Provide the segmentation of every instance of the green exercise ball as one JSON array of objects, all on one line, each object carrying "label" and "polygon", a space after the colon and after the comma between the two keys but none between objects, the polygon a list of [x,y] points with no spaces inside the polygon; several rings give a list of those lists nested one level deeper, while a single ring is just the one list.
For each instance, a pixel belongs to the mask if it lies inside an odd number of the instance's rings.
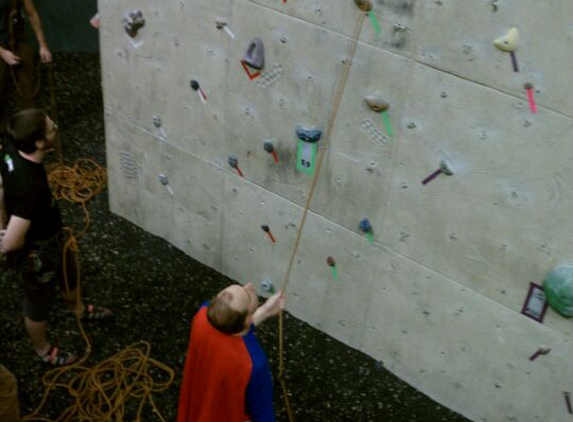
[{"label": "green exercise ball", "polygon": [[566,264],[558,266],[548,273],[543,282],[544,293],[549,304],[556,312],[566,317],[573,317],[573,264]]}]

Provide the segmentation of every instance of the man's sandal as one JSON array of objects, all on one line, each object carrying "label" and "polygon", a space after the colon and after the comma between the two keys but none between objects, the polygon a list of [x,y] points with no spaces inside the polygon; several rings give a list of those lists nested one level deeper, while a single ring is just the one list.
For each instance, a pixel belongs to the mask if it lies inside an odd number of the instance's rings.
[{"label": "man's sandal", "polygon": [[106,320],[113,316],[113,312],[106,308],[98,307],[90,304],[85,307],[84,313],[80,317],[81,320],[85,322],[88,321],[99,321]]},{"label": "man's sandal", "polygon": [[66,352],[62,350],[56,346],[50,346],[48,352],[42,356],[37,355],[40,360],[44,363],[50,364],[54,366],[63,366],[70,365],[78,361],[78,357],[72,353]]}]

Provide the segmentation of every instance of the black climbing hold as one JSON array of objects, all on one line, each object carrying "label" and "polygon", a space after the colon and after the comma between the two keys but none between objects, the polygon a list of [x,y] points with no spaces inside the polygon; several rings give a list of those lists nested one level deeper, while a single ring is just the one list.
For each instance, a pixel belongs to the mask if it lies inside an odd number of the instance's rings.
[{"label": "black climbing hold", "polygon": [[268,153],[272,153],[274,151],[274,147],[271,141],[265,141],[264,144],[264,150]]},{"label": "black climbing hold", "polygon": [[233,155],[229,155],[228,158],[228,164],[233,168],[237,168],[238,164],[238,160],[237,157]]},{"label": "black climbing hold", "polygon": [[223,20],[219,20],[219,19],[215,21],[216,28],[219,29],[223,29],[227,24],[227,22]]},{"label": "black climbing hold", "polygon": [[133,38],[136,36],[140,28],[142,28],[145,24],[145,20],[143,17],[141,10],[137,10],[129,12],[128,16],[123,18],[124,29],[129,36]]},{"label": "black climbing hold", "polygon": [[251,40],[242,61],[251,67],[259,70],[263,68],[265,62],[264,47],[262,39],[256,37]]},{"label": "black climbing hold", "polygon": [[299,139],[303,140],[303,141],[312,143],[316,142],[320,140],[322,135],[322,131],[317,129],[313,130],[302,129],[304,128],[297,126],[296,129],[296,133]]},{"label": "black climbing hold", "polygon": [[198,90],[200,86],[197,80],[191,80],[190,83],[190,87],[195,91],[197,91]]}]

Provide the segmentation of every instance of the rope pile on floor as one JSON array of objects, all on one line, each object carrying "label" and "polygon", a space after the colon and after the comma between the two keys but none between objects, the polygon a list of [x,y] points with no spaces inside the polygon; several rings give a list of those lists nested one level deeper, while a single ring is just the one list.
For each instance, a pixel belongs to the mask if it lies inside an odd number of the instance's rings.
[{"label": "rope pile on floor", "polygon": [[[140,421],[142,411],[146,404],[150,405],[158,419],[165,422],[154,402],[152,394],[162,392],[170,386],[174,378],[174,372],[167,366],[149,357],[151,345],[141,340],[91,368],[77,364],[48,371],[41,380],[47,389],[40,404],[34,412],[23,419],[24,421],[49,422],[78,421],[102,422],[132,420]],[[66,389],[74,402],[55,420],[37,416],[45,404],[51,391],[57,388]],[[129,409],[137,407],[136,417],[128,415]]]},{"label": "rope pile on floor", "polygon": [[107,174],[106,169],[91,159],[79,159],[71,166],[60,164],[52,166],[48,169],[48,179],[54,198],[58,200],[63,199],[73,203],[77,203],[81,204],[85,215],[85,226],[83,232],[77,237],[82,237],[86,232],[90,223],[89,214],[85,206],[86,202],[93,198],[98,194],[102,192],[106,185],[107,179]]}]

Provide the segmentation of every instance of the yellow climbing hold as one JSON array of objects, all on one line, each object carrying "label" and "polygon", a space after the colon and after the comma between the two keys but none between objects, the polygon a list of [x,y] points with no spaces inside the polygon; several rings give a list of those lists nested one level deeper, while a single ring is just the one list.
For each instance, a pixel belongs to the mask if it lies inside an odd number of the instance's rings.
[{"label": "yellow climbing hold", "polygon": [[517,28],[512,27],[505,35],[499,38],[494,41],[494,45],[500,50],[506,52],[512,52],[516,51],[518,46],[519,36]]}]

